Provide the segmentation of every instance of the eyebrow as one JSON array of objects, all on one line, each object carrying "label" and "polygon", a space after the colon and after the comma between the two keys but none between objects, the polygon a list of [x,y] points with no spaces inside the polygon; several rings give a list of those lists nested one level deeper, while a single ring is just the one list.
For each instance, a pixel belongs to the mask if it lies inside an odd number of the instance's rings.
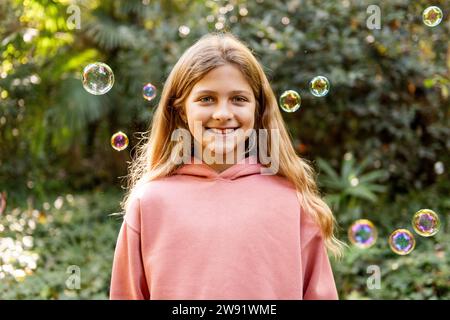
[{"label": "eyebrow", "polygon": [[[215,91],[211,90],[202,90],[195,92],[196,95],[203,94],[212,94],[216,93]],[[249,91],[241,90],[235,90],[230,92],[232,94],[246,94],[251,96],[251,93]]]}]

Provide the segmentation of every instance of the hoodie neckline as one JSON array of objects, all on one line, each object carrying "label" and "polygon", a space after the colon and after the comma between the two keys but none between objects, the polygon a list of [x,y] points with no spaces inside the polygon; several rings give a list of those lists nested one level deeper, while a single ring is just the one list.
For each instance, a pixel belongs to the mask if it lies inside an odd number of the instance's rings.
[{"label": "hoodie neckline", "polygon": [[[238,162],[229,167],[221,172],[217,171],[207,164],[202,160],[201,163],[194,163],[195,156],[191,156],[191,162],[183,165],[174,171],[174,175],[182,175],[193,176],[201,178],[217,180],[235,180],[242,177],[261,173],[261,169],[262,165],[257,162],[257,157],[252,155],[242,159]],[[197,158],[197,161],[200,161],[200,159]]]}]

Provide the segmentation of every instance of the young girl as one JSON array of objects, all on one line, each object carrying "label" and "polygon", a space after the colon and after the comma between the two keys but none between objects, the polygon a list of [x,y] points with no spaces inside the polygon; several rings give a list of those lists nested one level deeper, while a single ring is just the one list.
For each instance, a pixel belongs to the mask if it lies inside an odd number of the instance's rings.
[{"label": "young girl", "polygon": [[[172,70],[164,86],[159,104],[155,112],[148,140],[141,145],[131,166],[128,194],[122,203],[125,213],[115,249],[110,292],[111,299],[338,299],[337,292],[326,249],[339,256],[341,244],[333,235],[335,221],[329,208],[320,198],[314,179],[313,169],[295,153],[274,94],[260,64],[247,47],[231,34],[207,34],[184,53]],[[275,174],[263,174],[268,165],[261,162],[262,153],[252,155],[248,136],[237,135],[238,131],[259,130],[275,130],[278,136],[276,149],[270,142],[266,151],[268,158],[278,160]],[[191,152],[188,163],[175,163],[173,155],[181,150],[183,141],[172,139],[172,133],[178,129],[185,129],[192,137]],[[233,154],[228,162],[205,160],[201,157],[208,152],[216,156]],[[250,149],[240,153],[235,151],[242,141]],[[198,147],[205,150],[198,153]]]}]

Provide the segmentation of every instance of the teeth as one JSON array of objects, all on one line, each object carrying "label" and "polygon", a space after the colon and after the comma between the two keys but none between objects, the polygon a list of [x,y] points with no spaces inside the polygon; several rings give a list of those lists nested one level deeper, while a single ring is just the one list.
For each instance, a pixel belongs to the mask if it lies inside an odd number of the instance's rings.
[{"label": "teeth", "polygon": [[235,129],[221,129],[213,128],[209,128],[208,130],[215,133],[222,134],[228,134],[234,132]]}]

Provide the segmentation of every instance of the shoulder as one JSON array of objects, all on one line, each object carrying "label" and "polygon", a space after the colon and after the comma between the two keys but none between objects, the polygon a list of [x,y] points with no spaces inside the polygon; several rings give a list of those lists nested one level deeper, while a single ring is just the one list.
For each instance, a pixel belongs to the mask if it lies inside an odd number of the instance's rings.
[{"label": "shoulder", "polygon": [[153,180],[155,181],[150,181],[136,185],[131,192],[128,199],[125,212],[124,219],[133,229],[140,229],[141,222],[143,213],[145,208],[151,208],[155,206],[160,198],[161,191],[160,184],[159,180]]},{"label": "shoulder", "polygon": [[287,177],[277,174],[274,174],[270,175],[258,175],[258,177],[262,183],[283,189],[287,191],[287,190],[292,191],[296,191],[296,188],[293,182],[290,181]]},{"label": "shoulder", "polygon": [[312,241],[317,240],[322,240],[322,235],[321,228],[315,216],[309,211],[304,208],[304,206],[301,206],[300,213],[300,232],[302,245],[303,247],[307,245]]}]

